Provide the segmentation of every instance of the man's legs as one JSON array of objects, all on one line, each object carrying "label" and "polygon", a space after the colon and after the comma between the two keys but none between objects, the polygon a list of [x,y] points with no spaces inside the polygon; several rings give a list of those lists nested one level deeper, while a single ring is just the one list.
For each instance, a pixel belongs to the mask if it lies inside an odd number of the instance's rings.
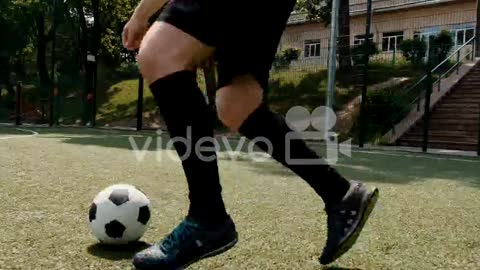
[{"label": "man's legs", "polygon": [[262,87],[252,75],[242,75],[232,79],[230,84],[221,88],[217,94],[217,106],[219,117],[223,123],[232,129],[238,131],[250,139],[261,137],[266,138],[270,145],[263,143],[256,143],[263,151],[272,150],[271,155],[276,160],[293,171],[308,183],[325,202],[328,219],[328,233],[327,242],[320,260],[321,264],[327,264],[335,260],[346,252],[352,247],[359,235],[374,206],[378,196],[378,190],[369,191],[362,183],[346,180],[333,168],[325,164],[292,164],[286,159],[287,155],[293,159],[302,160],[318,160],[319,156],[301,140],[293,140],[287,150],[286,142],[287,134],[295,133],[288,126],[282,117],[270,111],[268,107],[262,103]]}]

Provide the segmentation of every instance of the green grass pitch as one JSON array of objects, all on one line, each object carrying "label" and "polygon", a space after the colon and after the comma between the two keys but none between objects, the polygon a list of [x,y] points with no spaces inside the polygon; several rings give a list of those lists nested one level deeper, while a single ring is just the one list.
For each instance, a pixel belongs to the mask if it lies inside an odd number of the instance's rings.
[{"label": "green grass pitch", "polygon": [[[145,245],[140,244],[125,250],[110,250],[99,246],[89,230],[87,212],[93,198],[103,188],[114,183],[130,183],[145,191],[152,203],[152,220],[143,240],[149,244],[157,241],[180,221],[187,209],[187,190],[180,164],[168,159],[169,150],[149,151],[142,162],[137,162],[128,142],[128,137],[135,134],[137,141],[155,134],[81,129],[35,129],[40,134],[30,137],[20,137],[33,133],[12,128],[0,128],[0,269],[131,269],[131,255]],[[475,158],[450,158],[425,155],[388,152],[354,152],[352,158],[342,157],[337,167],[345,175],[379,187],[381,194],[378,206],[354,248],[328,269],[480,269],[480,161]],[[270,161],[259,163],[244,159],[233,161],[221,156],[220,164],[224,198],[229,211],[237,224],[240,237],[238,245],[226,254],[194,264],[190,269],[262,269],[322,269],[317,260],[325,241],[326,219],[321,201],[306,184],[276,163]]]}]

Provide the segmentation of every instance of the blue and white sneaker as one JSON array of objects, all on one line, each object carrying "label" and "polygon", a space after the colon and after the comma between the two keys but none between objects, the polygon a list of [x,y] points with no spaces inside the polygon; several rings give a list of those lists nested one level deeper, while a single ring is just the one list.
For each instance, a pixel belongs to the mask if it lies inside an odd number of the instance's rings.
[{"label": "blue and white sneaker", "polygon": [[331,263],[337,259],[345,253],[354,245],[371,213],[374,208],[379,195],[377,187],[370,190],[363,184],[359,182],[351,181],[351,185],[349,190],[342,200],[338,203],[331,205],[326,208],[327,216],[327,224],[328,232],[326,245],[320,258],[320,263],[324,265]]},{"label": "blue and white sneaker", "polygon": [[232,248],[238,242],[238,234],[232,219],[228,216],[228,220],[222,225],[214,229],[207,228],[191,219],[187,218],[178,225],[171,233],[158,243],[138,253],[134,256],[133,263],[136,269],[143,270],[148,270],[152,269],[159,270],[175,270],[183,269],[196,262],[202,259],[220,254]]}]

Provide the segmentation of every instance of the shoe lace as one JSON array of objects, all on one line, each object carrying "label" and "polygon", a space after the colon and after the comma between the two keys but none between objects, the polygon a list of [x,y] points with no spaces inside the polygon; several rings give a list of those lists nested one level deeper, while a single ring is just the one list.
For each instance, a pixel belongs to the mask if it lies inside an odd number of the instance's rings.
[{"label": "shoe lace", "polygon": [[187,244],[193,241],[192,235],[197,231],[198,225],[187,220],[185,220],[175,228],[161,243],[161,247],[166,250],[177,249],[179,248],[179,244]]}]

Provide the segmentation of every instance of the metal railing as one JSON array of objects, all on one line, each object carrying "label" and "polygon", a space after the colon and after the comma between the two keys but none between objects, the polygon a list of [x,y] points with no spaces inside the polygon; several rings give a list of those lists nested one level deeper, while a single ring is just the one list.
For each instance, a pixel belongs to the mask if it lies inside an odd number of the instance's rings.
[{"label": "metal railing", "polygon": [[[464,44],[458,48],[439,64],[430,71],[433,75],[434,73],[443,69],[441,68],[451,63],[451,59],[455,57],[455,63],[444,72],[438,74],[438,79],[432,82],[433,85],[437,84],[438,91],[441,91],[441,85],[442,79],[447,78],[455,68],[458,76],[462,61],[468,57],[468,56],[472,56],[472,61],[475,57],[476,36],[475,36],[470,39]],[[420,91],[414,98],[412,103],[417,103],[417,111],[420,111],[421,101],[424,96],[426,89],[422,87]],[[417,87],[426,82],[428,75],[425,75],[416,83],[412,86],[406,90],[407,94],[414,93]],[[467,48],[467,46],[472,46],[470,51],[467,51],[467,53],[461,57],[461,53],[464,48]]]},{"label": "metal railing", "polygon": [[[426,74],[410,87],[403,92],[410,106],[405,106],[405,108],[392,117],[391,122],[392,128],[408,114],[415,105],[417,111],[421,110],[422,100],[425,100],[424,107],[424,119],[425,123],[424,132],[424,144],[423,148],[425,152],[428,144],[428,126],[430,107],[430,96],[433,92],[434,85],[436,84],[438,91],[441,91],[442,80],[449,77],[450,74],[455,71],[458,76],[462,62],[466,57],[470,57],[473,61],[475,58],[476,36],[474,36],[461,46],[458,48],[436,66],[433,69],[429,69]],[[470,50],[468,50],[468,46],[472,46]],[[466,53],[462,54],[465,50],[467,48]],[[479,145],[480,143],[480,133],[479,135]],[[479,147],[479,156],[480,154],[480,145]],[[452,59],[454,60],[452,65]]]},{"label": "metal railing", "polygon": [[[434,84],[438,83],[438,91],[442,90],[441,89],[441,82],[442,78],[447,77],[449,76],[445,76],[449,74],[455,69],[456,69],[456,73],[458,76],[461,64],[460,63],[469,56],[471,56],[472,61],[475,57],[475,49],[476,37],[474,36],[463,45],[456,50],[448,57],[433,69],[432,70],[431,72],[434,73],[438,70],[444,65],[449,63],[451,58],[455,56],[456,56],[456,63],[445,72],[439,74],[439,78],[435,81],[432,83]],[[470,51],[466,51],[468,52],[462,57],[461,56],[462,49],[466,48],[466,47],[470,45],[472,46]]]}]

